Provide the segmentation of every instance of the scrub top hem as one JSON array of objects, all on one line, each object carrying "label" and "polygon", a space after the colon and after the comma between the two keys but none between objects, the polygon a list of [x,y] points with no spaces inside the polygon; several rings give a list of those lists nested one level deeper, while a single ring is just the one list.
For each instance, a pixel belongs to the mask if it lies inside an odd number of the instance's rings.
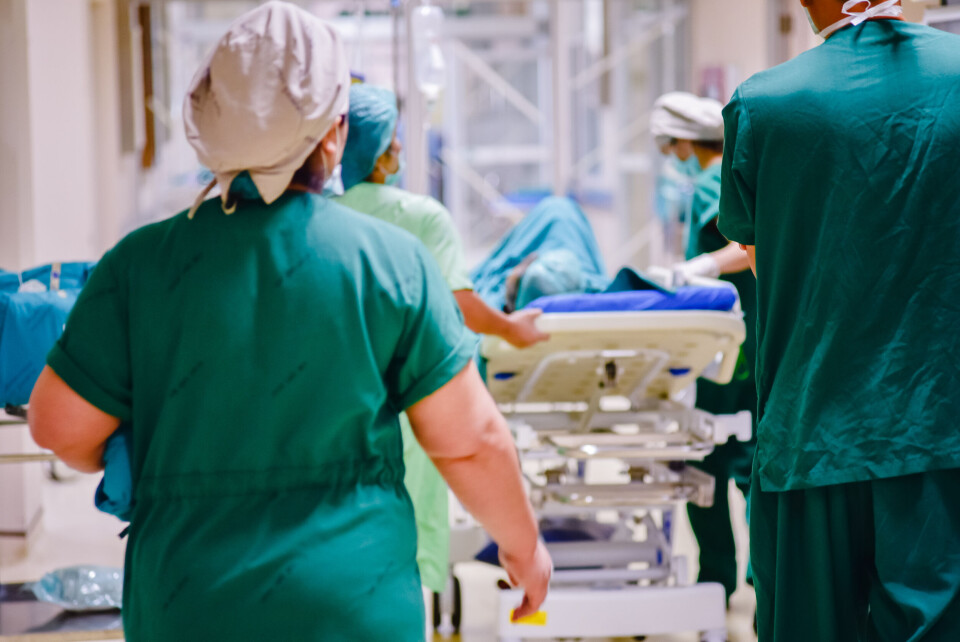
[{"label": "scrub top hem", "polygon": [[447,384],[471,362],[477,349],[478,339],[475,335],[465,330],[461,336],[459,343],[454,349],[399,399],[400,410],[405,410],[439,390]]},{"label": "scrub top hem", "polygon": [[766,464],[761,454],[763,439],[761,435],[761,445],[757,455],[761,489],[765,492],[785,492],[845,484],[864,482],[902,477],[915,474],[960,468],[960,451],[932,457],[925,453],[908,458],[898,466],[874,465],[814,474],[791,474],[787,476],[778,475],[779,481],[775,481],[764,469]]},{"label": "scrub top hem", "polygon": [[47,364],[72,390],[86,401],[109,415],[116,417],[123,421],[129,421],[132,415],[130,405],[118,400],[103,389],[93,378],[89,376],[77,362],[57,343],[53,347],[47,357]]}]

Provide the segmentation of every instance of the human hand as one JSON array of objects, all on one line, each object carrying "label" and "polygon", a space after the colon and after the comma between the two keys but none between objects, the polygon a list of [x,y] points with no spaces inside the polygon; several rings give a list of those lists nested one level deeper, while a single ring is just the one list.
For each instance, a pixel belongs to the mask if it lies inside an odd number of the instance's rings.
[{"label": "human hand", "polygon": [[537,546],[531,555],[521,558],[505,553],[501,547],[499,555],[501,565],[507,572],[511,585],[524,590],[524,597],[521,604],[514,610],[511,620],[515,622],[522,618],[535,614],[539,609],[547,595],[549,584],[553,569],[552,561],[546,547],[542,541],[538,541]]},{"label": "human hand", "polygon": [[717,278],[720,274],[720,267],[716,260],[711,256],[707,254],[702,254],[690,260],[673,266],[673,287],[677,287],[688,285],[693,279],[698,277]]},{"label": "human hand", "polygon": [[516,348],[525,348],[550,338],[549,335],[539,330],[536,325],[536,320],[541,316],[542,311],[538,309],[524,309],[513,313],[508,316],[508,330],[503,338]]}]

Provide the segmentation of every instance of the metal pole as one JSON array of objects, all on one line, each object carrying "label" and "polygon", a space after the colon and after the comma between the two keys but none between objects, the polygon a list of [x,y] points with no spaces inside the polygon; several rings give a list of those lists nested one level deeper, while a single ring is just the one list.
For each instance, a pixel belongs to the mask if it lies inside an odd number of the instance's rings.
[{"label": "metal pole", "polygon": [[558,0],[554,0],[551,5],[551,49],[553,56],[553,146],[554,157],[553,178],[553,191],[555,195],[565,195],[569,189],[572,176],[573,155],[572,148],[572,86],[569,36],[571,19],[570,14],[571,8],[576,8],[580,4]]},{"label": "metal pole", "polygon": [[428,175],[428,147],[426,143],[426,114],[424,98],[417,82],[417,65],[413,14],[416,7],[420,5],[419,0],[408,0],[404,4],[406,35],[407,84],[405,105],[406,109],[406,138],[405,142],[407,165],[405,173],[405,188],[411,192],[425,194],[429,192]]}]

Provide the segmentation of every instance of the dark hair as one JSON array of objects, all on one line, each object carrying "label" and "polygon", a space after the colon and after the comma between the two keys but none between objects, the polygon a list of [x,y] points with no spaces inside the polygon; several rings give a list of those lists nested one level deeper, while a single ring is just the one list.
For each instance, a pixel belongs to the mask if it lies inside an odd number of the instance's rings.
[{"label": "dark hair", "polygon": [[503,310],[505,313],[510,314],[516,310],[516,305],[520,283],[529,267],[537,259],[537,253],[535,252],[528,255],[516,266],[512,269],[508,275],[505,286],[505,300]]},{"label": "dark hair", "polygon": [[700,147],[718,153],[722,153],[724,149],[724,144],[723,140],[719,140],[715,141],[691,141],[695,147]]}]

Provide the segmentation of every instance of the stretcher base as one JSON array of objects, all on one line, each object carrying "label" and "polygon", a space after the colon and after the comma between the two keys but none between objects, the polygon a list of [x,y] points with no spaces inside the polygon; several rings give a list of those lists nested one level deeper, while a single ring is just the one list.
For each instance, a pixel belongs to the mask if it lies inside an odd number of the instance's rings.
[{"label": "stretcher base", "polygon": [[721,642],[726,639],[725,593],[721,584],[706,583],[689,586],[663,587],[629,587],[607,590],[553,587],[537,617],[531,618],[530,624],[515,624],[510,621],[511,612],[522,601],[522,592],[517,590],[501,591],[499,595],[498,616],[498,634],[500,642],[510,642],[528,639],[538,639],[584,637],[625,637],[698,631],[705,642]]}]

